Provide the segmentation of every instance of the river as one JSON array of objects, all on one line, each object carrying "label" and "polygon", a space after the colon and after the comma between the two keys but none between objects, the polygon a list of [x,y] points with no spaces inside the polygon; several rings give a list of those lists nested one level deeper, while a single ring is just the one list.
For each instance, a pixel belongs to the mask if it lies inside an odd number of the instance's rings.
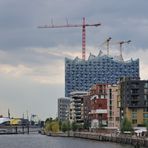
[{"label": "river", "polygon": [[101,142],[92,140],[88,140],[76,138],[58,137],[50,137],[42,135],[36,134],[32,134],[26,135],[28,134],[21,135],[17,134],[19,135],[0,135],[0,148],[133,148],[133,146],[129,145],[122,145],[114,143],[106,142]]}]

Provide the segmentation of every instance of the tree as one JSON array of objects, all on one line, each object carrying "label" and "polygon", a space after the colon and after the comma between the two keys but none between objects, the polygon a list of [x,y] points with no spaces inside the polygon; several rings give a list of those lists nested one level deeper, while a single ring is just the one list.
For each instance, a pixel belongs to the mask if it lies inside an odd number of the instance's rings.
[{"label": "tree", "polygon": [[71,125],[69,119],[67,122],[67,130],[70,131],[71,129]]},{"label": "tree", "polygon": [[64,121],[62,124],[61,130],[64,132],[66,132],[68,128],[67,129],[67,125]]},{"label": "tree", "polygon": [[83,125],[81,124],[76,125],[78,126],[78,131],[81,131],[83,129]]},{"label": "tree", "polygon": [[147,119],[144,123],[145,126],[147,130],[147,137],[148,135],[148,121]]},{"label": "tree", "polygon": [[54,120],[51,118],[47,118],[45,122],[44,130],[46,134],[51,133],[49,132],[54,132],[54,133],[59,131],[59,122],[55,120]]},{"label": "tree", "polygon": [[49,122],[52,122],[53,120],[53,118],[51,116],[49,119]]},{"label": "tree", "polygon": [[59,123],[55,121],[51,123],[51,130],[54,134],[55,133],[59,131]]},{"label": "tree", "polygon": [[51,117],[49,119],[48,117],[45,121],[45,125],[52,122],[53,120]]},{"label": "tree", "polygon": [[62,124],[61,130],[64,132],[69,131],[71,130],[71,126],[69,121],[64,121]]},{"label": "tree", "polygon": [[60,119],[59,124],[59,129],[61,132],[62,128],[62,121]]},{"label": "tree", "polygon": [[49,122],[46,122],[44,128],[45,133],[48,134],[51,130],[51,126]]},{"label": "tree", "polygon": [[83,127],[83,128],[88,130],[90,126],[89,121],[85,121]]},{"label": "tree", "polygon": [[125,117],[122,122],[121,127],[121,132],[124,133],[124,131],[133,131],[132,125],[130,121]]},{"label": "tree", "polygon": [[73,122],[71,126],[72,130],[75,131],[79,128],[78,127],[76,123],[77,122]]}]

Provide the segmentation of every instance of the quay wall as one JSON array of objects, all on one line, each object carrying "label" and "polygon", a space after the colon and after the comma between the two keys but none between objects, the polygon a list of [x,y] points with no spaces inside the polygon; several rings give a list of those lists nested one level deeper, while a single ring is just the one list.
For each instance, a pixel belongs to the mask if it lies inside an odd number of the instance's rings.
[{"label": "quay wall", "polygon": [[70,132],[66,133],[51,133],[50,136],[68,137],[71,137],[80,138],[94,140],[108,142],[112,142],[125,144],[129,144],[135,146],[135,148],[139,148],[140,146],[144,147],[148,147],[148,138],[144,137],[132,137],[128,135],[115,135],[100,133],[84,132]]}]

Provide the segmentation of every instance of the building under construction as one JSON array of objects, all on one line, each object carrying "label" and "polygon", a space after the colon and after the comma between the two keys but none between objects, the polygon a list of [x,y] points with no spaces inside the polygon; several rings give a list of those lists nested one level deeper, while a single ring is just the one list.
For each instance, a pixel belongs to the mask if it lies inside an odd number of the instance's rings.
[{"label": "building under construction", "polygon": [[86,60],[80,59],[77,57],[74,59],[65,58],[65,96],[69,96],[70,92],[77,91],[88,91],[93,84],[101,83],[112,84],[116,84],[120,77],[134,77],[139,78],[139,59],[134,60],[124,61],[121,59],[102,54],[102,52],[100,52],[98,56],[97,56],[90,54],[89,58]]},{"label": "building under construction", "polygon": [[122,55],[122,45],[124,44],[128,44],[132,41],[131,40],[118,42],[120,49],[120,54],[119,59],[111,57],[109,51],[109,43],[112,38],[110,36],[104,43],[102,43],[107,45],[107,55],[102,55],[101,52],[98,56],[90,55],[88,59],[89,60],[85,60],[86,54],[86,28],[89,27],[97,27],[101,25],[101,23],[86,23],[85,18],[82,19],[82,24],[69,24],[68,22],[64,25],[54,25],[52,21],[50,25],[37,26],[39,27],[37,28],[47,28],[51,29],[56,28],[82,28],[82,59],[76,58],[74,60],[72,59],[65,58],[65,96],[68,97],[71,92],[76,91],[88,91],[88,90],[93,84],[100,83],[116,84],[120,77],[139,77],[139,62],[138,58],[137,60],[124,61]]}]

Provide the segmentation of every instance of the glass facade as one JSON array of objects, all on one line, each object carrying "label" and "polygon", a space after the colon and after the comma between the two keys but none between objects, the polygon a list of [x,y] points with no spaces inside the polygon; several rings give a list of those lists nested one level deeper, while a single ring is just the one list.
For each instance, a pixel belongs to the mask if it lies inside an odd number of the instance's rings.
[{"label": "glass facade", "polygon": [[70,92],[77,91],[88,91],[93,84],[99,83],[116,84],[120,77],[139,77],[139,59],[135,60],[124,61],[118,60],[117,59],[110,56],[104,55],[97,55],[99,56],[90,55],[88,59],[89,60],[82,60],[77,57],[73,60],[68,58],[65,58],[65,96],[69,96]]}]

